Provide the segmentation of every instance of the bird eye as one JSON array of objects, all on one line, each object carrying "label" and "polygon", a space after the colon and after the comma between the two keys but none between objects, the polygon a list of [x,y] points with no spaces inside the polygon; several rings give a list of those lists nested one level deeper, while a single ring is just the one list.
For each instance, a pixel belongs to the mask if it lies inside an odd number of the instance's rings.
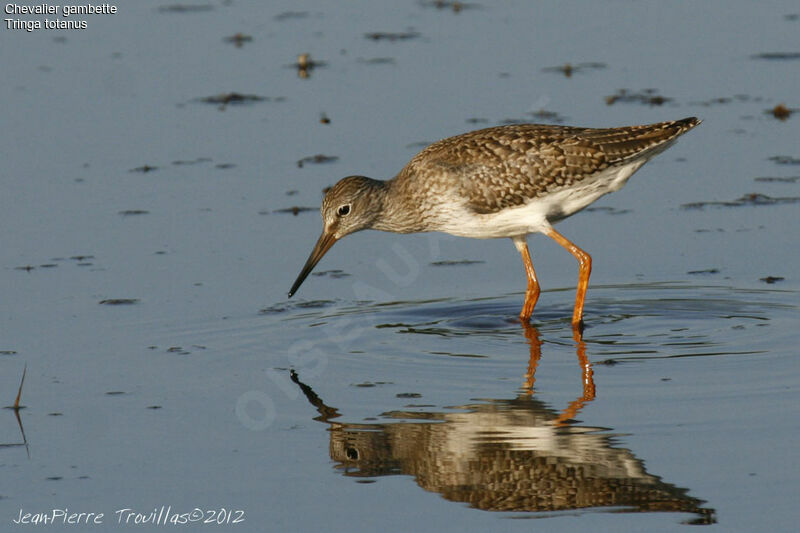
[{"label": "bird eye", "polygon": [[344,205],[340,206],[337,211],[337,215],[340,216],[344,216],[349,214],[350,212],[350,207],[349,203]]}]

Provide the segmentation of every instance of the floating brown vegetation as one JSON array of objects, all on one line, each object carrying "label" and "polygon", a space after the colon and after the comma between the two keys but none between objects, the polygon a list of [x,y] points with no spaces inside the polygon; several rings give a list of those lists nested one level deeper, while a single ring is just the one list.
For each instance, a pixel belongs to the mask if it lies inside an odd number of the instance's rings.
[{"label": "floating brown vegetation", "polygon": [[405,32],[370,32],[363,35],[368,39],[376,41],[384,40],[392,42],[404,40],[409,40],[418,38],[421,34],[415,31],[409,31]]},{"label": "floating brown vegetation", "polygon": [[717,274],[721,271],[720,270],[716,268],[709,268],[711,269],[698,270],[688,271],[687,274],[690,275],[706,275]]},{"label": "floating brown vegetation", "polygon": [[671,101],[674,99],[664,96],[658,95],[656,89],[645,89],[639,92],[632,92],[626,89],[620,89],[615,94],[604,97],[606,104],[610,106],[616,103],[636,103],[653,106],[659,106]]},{"label": "floating brown vegetation", "polygon": [[214,9],[214,6],[209,4],[171,4],[173,5],[160,6],[157,11],[164,13],[194,13],[210,11]]},{"label": "floating brown vegetation", "polygon": [[757,177],[753,180],[759,182],[778,183],[796,183],[800,180],[800,176],[783,176],[781,177]]},{"label": "floating brown vegetation", "polygon": [[143,215],[151,213],[147,210],[139,209],[128,209],[130,210],[125,210],[119,211],[119,213],[118,214],[125,217],[130,216]]},{"label": "floating brown vegetation", "polygon": [[238,48],[242,48],[245,43],[253,41],[253,37],[249,35],[244,34],[238,31],[236,34],[224,38],[224,41],[233,44]]},{"label": "floating brown vegetation", "polygon": [[[166,353],[182,355],[190,355],[192,352],[185,348],[181,346],[171,346],[165,350]],[[208,348],[206,346],[194,344],[189,347],[193,349],[204,350]]]},{"label": "floating brown vegetation", "polygon": [[312,59],[309,53],[302,53],[298,55],[296,62],[286,66],[288,67],[296,69],[300,78],[308,78],[313,69],[323,67],[327,65],[327,63],[323,61],[316,61]]},{"label": "floating brown vegetation", "polygon": [[593,70],[603,69],[607,67],[606,63],[592,62],[584,63],[575,64],[567,63],[558,66],[546,67],[541,70],[544,72],[550,72],[561,73],[567,78],[571,77],[573,73],[578,73]]},{"label": "floating brown vegetation", "polygon": [[351,276],[342,270],[338,269],[331,269],[333,270],[328,270],[316,272],[312,272],[312,276],[322,277],[323,276],[328,277],[334,279],[338,279]]},{"label": "floating brown vegetation", "polygon": [[286,11],[274,16],[274,20],[281,21],[293,19],[301,19],[309,17],[309,13],[305,11]]},{"label": "floating brown vegetation", "polygon": [[684,209],[703,209],[707,207],[732,207],[755,206],[768,206],[786,204],[800,203],[800,197],[772,197],[758,193],[750,193],[732,201],[718,201],[696,202],[684,204],[680,205]]},{"label": "floating brown vegetation", "polygon": [[528,112],[527,114],[537,121],[542,121],[551,123],[562,124],[566,122],[566,117],[562,115],[557,112],[541,109],[537,111]]},{"label": "floating brown vegetation", "polygon": [[426,1],[424,0],[418,3],[423,7],[430,8],[435,8],[441,10],[447,9],[451,10],[455,13],[459,13],[464,10],[482,7],[479,4],[445,0],[438,0]]},{"label": "floating brown vegetation", "polygon": [[751,58],[756,59],[760,59],[777,61],[792,60],[800,60],[800,52],[772,52],[768,53],[762,53],[753,55]]},{"label": "floating brown vegetation", "polygon": [[797,110],[792,108],[787,107],[785,104],[778,104],[773,108],[765,110],[765,113],[771,115],[776,118],[782,121],[786,120]]},{"label": "floating brown vegetation", "polygon": [[768,160],[772,161],[780,165],[800,165],[800,158],[795,158],[790,156],[780,155],[776,155],[768,158]]},{"label": "floating brown vegetation", "polygon": [[322,154],[317,154],[312,156],[308,156],[297,161],[297,165],[299,168],[303,168],[304,164],[308,163],[319,164],[331,163],[336,161],[340,158],[337,156],[329,156]]},{"label": "floating brown vegetation", "polygon": [[366,381],[359,383],[354,383],[350,384],[351,387],[364,388],[370,388],[378,386],[387,385],[392,385],[394,382],[382,381],[376,381],[374,382]]},{"label": "floating brown vegetation", "polygon": [[213,159],[206,157],[199,157],[193,160],[176,160],[172,162],[172,165],[178,166],[187,165],[193,165],[195,164],[211,162]]},{"label": "floating brown vegetation", "polygon": [[139,303],[141,299],[135,298],[117,298],[115,299],[105,299],[98,302],[101,305],[111,305],[115,306],[124,305],[133,305]]},{"label": "floating brown vegetation", "polygon": [[[314,207],[295,206],[290,207],[278,209],[271,211],[271,213],[284,214],[291,214],[296,216],[300,213],[307,212],[316,211],[319,209]],[[259,211],[259,214],[265,215],[270,213],[270,211],[263,210],[264,211]]]},{"label": "floating brown vegetation", "polygon": [[699,105],[708,107],[713,105],[728,104],[732,103],[759,102],[763,101],[763,97],[756,97],[744,94],[738,94],[731,97],[718,97],[703,101],[691,102],[690,105]]},{"label": "floating brown vegetation", "polygon": [[230,92],[217,95],[199,98],[198,101],[205,103],[220,105],[224,106],[231,105],[241,105],[271,100],[269,99],[271,98],[252,94],[246,94],[235,92]]},{"label": "floating brown vegetation", "polygon": [[600,212],[605,213],[611,215],[620,215],[629,213],[632,211],[629,209],[621,209],[608,206],[600,206],[596,207],[592,207],[586,208],[586,211],[591,212]]},{"label": "floating brown vegetation", "polygon": [[779,281],[783,281],[785,278],[777,276],[766,276],[768,277],[760,278],[760,281],[763,281],[768,284],[773,284]]},{"label": "floating brown vegetation", "polygon": [[158,167],[156,166],[152,166],[148,164],[146,164],[139,167],[134,168],[129,170],[129,172],[133,172],[144,173],[152,172],[158,169]]}]

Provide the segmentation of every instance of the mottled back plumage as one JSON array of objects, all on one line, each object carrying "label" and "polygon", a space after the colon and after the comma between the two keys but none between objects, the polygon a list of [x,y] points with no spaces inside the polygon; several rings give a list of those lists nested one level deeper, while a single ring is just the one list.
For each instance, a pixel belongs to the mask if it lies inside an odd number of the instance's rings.
[{"label": "mottled back plumage", "polygon": [[474,212],[482,214],[496,212],[505,208],[524,204],[531,200],[588,179],[607,168],[628,163],[636,159],[647,159],[669,146],[670,142],[699,123],[695,117],[681,120],[647,125],[600,129],[564,126],[529,124],[499,126],[475,131],[442,140],[430,145],[415,156],[397,176],[397,186],[412,188],[429,180],[429,176],[437,173],[455,176],[459,184],[459,193]]}]

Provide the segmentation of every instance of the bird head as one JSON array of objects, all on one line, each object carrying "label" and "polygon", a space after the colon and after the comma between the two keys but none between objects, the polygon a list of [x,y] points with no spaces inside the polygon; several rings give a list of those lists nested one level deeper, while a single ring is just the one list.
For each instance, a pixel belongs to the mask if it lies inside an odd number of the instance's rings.
[{"label": "bird head", "polygon": [[341,180],[326,193],[321,206],[321,214],[323,222],[323,231],[295,282],[289,292],[289,298],[293,295],[323,256],[338,240],[347,235],[371,227],[380,214],[382,207],[382,195],[378,192],[383,189],[383,182],[360,176],[349,176]]}]

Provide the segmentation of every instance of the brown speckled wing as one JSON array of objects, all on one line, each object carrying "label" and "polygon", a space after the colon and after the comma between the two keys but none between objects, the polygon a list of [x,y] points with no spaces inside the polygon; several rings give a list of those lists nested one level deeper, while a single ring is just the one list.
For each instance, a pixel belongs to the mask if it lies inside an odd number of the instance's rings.
[{"label": "brown speckled wing", "polygon": [[457,187],[459,194],[466,198],[469,207],[477,213],[492,213],[507,207],[521,205],[532,199],[561,189],[586,179],[610,166],[623,165],[639,159],[646,159],[656,150],[700,123],[695,117],[681,120],[648,125],[601,129],[529,124],[502,126],[480,130],[442,140],[429,146],[412,159],[404,170],[431,184],[423,176],[431,174],[445,174],[452,178],[448,182]]}]

